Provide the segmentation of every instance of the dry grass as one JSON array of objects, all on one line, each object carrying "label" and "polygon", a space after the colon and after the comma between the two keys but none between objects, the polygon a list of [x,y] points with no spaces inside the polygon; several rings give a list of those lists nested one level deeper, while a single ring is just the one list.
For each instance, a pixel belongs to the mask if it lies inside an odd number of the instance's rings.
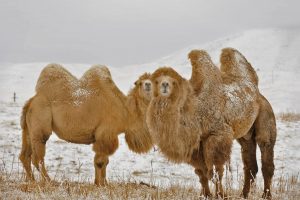
[{"label": "dry grass", "polygon": [[[168,187],[157,187],[142,183],[138,183],[123,181],[112,182],[107,186],[103,187],[99,187],[87,182],[77,182],[66,180],[62,181],[42,182],[25,182],[23,176],[16,174],[17,175],[8,174],[2,171],[0,174],[0,199],[79,199],[205,199],[200,196],[200,190],[193,187],[185,187],[184,183],[179,185],[172,185]],[[273,199],[288,199],[295,200],[300,198],[300,190],[299,175],[294,176],[283,176],[274,180],[273,187]],[[262,188],[253,185],[249,199],[252,200],[261,199]],[[240,189],[236,190],[229,188],[227,190],[229,195],[229,199],[241,199],[239,195],[241,191],[242,183]]]},{"label": "dry grass", "polygon": [[281,113],[278,115],[279,119],[281,119],[283,121],[289,122],[293,122],[300,121],[300,114],[298,113],[289,112],[287,113]]}]

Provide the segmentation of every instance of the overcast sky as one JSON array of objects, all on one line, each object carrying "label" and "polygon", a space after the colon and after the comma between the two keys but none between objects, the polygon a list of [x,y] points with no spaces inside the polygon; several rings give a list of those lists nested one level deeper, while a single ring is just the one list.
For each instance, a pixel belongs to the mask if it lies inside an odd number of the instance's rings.
[{"label": "overcast sky", "polygon": [[146,63],[160,58],[173,52],[193,44],[200,44],[248,29],[276,27],[283,28],[300,27],[299,0],[185,0],[60,0],[0,0],[0,62],[40,62],[99,63],[117,67],[126,65]]}]

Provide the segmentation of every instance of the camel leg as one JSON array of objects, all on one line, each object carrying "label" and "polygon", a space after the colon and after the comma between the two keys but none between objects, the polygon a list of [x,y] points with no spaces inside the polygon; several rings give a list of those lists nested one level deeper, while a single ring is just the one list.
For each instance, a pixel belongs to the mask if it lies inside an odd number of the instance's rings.
[{"label": "camel leg", "polygon": [[271,198],[271,190],[272,178],[274,174],[274,168],[275,170],[274,161],[274,145],[265,143],[258,143],[261,151],[262,168],[262,172],[264,180],[264,192],[262,196],[264,198],[272,199]]},{"label": "camel leg", "polygon": [[206,197],[208,197],[212,196],[209,188],[208,179],[206,176],[205,172],[202,169],[198,168],[199,169],[195,169],[195,173],[198,175],[202,189],[201,190],[201,194]]},{"label": "camel leg", "polygon": [[31,166],[31,156],[32,152],[31,143],[28,133],[27,128],[22,132],[22,147],[21,152],[19,156],[19,158],[21,161],[25,169],[26,173],[26,181],[34,181],[34,177]]},{"label": "camel leg", "polygon": [[215,166],[218,177],[215,184],[216,188],[214,189],[216,189],[215,194],[217,196],[219,196],[223,198],[227,197],[227,196],[226,192],[225,194],[223,188],[222,181],[224,170],[224,166],[222,165],[217,165]]},{"label": "camel leg", "polygon": [[199,148],[197,151],[193,152],[192,158],[189,164],[191,164],[195,169],[195,173],[198,175],[201,186],[201,195],[208,197],[212,196],[210,191],[208,182],[209,180],[207,177],[207,170],[206,165],[204,160],[203,149],[203,142],[200,142]]},{"label": "camel leg", "polygon": [[95,173],[95,179],[94,183],[97,185],[101,185],[102,186],[106,184],[107,184],[106,175],[106,168],[109,162],[109,158],[108,157],[114,153],[118,147],[118,138],[116,134],[112,134],[112,133],[108,131],[104,131],[100,129],[98,129],[95,134],[95,138],[96,140],[94,144],[93,145],[93,149],[95,153],[94,161]]},{"label": "camel leg", "polygon": [[[203,141],[203,149],[204,159],[207,169],[207,178],[210,179],[213,177],[213,165],[218,166],[223,166],[226,162],[230,160],[231,148],[232,148],[233,138],[232,133],[228,131],[221,131],[217,133],[211,133],[210,136]],[[221,169],[221,167],[219,167],[220,169],[220,173],[223,173]]]},{"label": "camel leg", "polygon": [[274,161],[274,144],[275,146],[277,132],[276,131],[276,123],[274,114],[272,109],[268,101],[261,95],[260,110],[259,114],[254,124],[256,135],[256,141],[261,151],[262,171],[263,176],[264,180],[264,187],[263,198],[271,199],[271,190],[272,178],[274,174],[274,168],[275,170]]},{"label": "camel leg", "polygon": [[109,162],[109,159],[107,155],[102,155],[98,153],[96,153],[94,158],[95,176],[95,182],[93,182],[97,185],[99,185],[103,186],[107,184],[106,175],[106,168]]},{"label": "camel leg", "polygon": [[244,166],[244,184],[242,194],[243,198],[247,198],[249,194],[251,185],[254,182],[258,169],[256,157],[256,143],[255,138],[253,133],[249,133],[247,134],[252,134],[251,138],[243,138],[237,139],[238,142],[241,146],[241,150],[242,158]]},{"label": "camel leg", "polygon": [[33,132],[33,134],[31,138],[32,148],[32,158],[33,164],[40,173],[43,180],[46,181],[50,181],[50,178],[46,170],[45,165],[44,159],[45,155],[45,151],[46,143],[49,138],[50,134],[44,135],[35,135],[36,132]]}]

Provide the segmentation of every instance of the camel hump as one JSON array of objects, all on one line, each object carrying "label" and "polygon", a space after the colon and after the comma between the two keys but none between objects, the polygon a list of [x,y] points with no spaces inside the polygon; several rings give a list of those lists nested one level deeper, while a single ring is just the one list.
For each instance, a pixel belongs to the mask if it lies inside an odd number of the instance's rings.
[{"label": "camel hump", "polygon": [[196,50],[192,50],[188,55],[189,58],[192,63],[194,62],[209,63],[213,63],[210,56],[205,50],[201,50],[195,49]]},{"label": "camel hump", "polygon": [[227,75],[231,76],[233,78],[240,78],[245,79],[255,84],[256,85],[258,85],[258,77],[254,69],[251,65],[247,60],[244,55],[243,55],[237,50],[233,48],[223,48],[220,57],[221,68],[220,66],[221,71]]},{"label": "camel hump", "polygon": [[221,83],[222,82],[220,70],[216,67],[212,60],[210,56],[205,50],[200,50],[196,49],[191,51],[188,55],[189,58],[192,66],[192,72],[190,80],[190,82],[193,88],[194,88],[195,94],[199,94],[203,88],[204,85],[217,85]]},{"label": "camel hump", "polygon": [[49,84],[52,84],[57,81],[64,83],[63,82],[67,83],[68,82],[73,82],[73,80],[76,80],[76,77],[75,77],[62,66],[62,65],[54,63],[50,63],[52,64],[48,64],[41,72],[37,82],[36,88],[36,92],[38,92],[40,89]]},{"label": "camel hump", "polygon": [[83,75],[82,77],[91,80],[97,79],[104,80],[111,80],[112,78],[110,71],[106,66],[98,64],[94,65],[92,65]]}]

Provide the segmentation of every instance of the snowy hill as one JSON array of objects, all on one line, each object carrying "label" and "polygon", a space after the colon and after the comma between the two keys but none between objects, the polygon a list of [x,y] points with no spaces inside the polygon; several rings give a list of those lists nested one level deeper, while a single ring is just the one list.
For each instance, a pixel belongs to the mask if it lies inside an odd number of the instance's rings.
[{"label": "snowy hill", "polygon": [[195,49],[206,49],[216,64],[219,65],[219,57],[222,48],[231,47],[238,49],[248,60],[257,71],[259,79],[259,86],[262,93],[271,103],[276,113],[289,111],[300,112],[300,83],[300,29],[296,30],[252,30],[237,34],[202,45],[195,45],[188,47],[169,56],[164,57],[156,62],[146,65],[143,69],[147,66],[156,66],[163,66],[165,65],[174,67],[176,70],[189,79],[191,72],[191,68],[187,56],[190,50]]},{"label": "snowy hill", "polygon": [[[159,66],[172,66],[186,78],[190,78],[191,68],[187,56],[190,50],[199,48],[207,50],[212,57],[215,63],[219,63],[219,57],[221,49],[225,47],[232,47],[237,49],[242,52],[257,71],[260,80],[259,85],[261,91],[270,101],[276,113],[290,111],[300,112],[300,77],[300,29],[297,30],[250,30],[202,45],[195,45],[188,47],[173,54],[151,63],[141,65],[127,66],[120,68],[116,68],[110,67],[114,79],[120,88],[126,93],[130,88],[139,75],[145,72],[152,72]],[[34,94],[34,87],[39,74],[41,70],[47,63],[11,64],[0,64],[0,101],[10,101],[14,92],[16,92],[20,102],[24,101]],[[69,71],[79,77],[92,65],[89,64],[63,64]]]}]

